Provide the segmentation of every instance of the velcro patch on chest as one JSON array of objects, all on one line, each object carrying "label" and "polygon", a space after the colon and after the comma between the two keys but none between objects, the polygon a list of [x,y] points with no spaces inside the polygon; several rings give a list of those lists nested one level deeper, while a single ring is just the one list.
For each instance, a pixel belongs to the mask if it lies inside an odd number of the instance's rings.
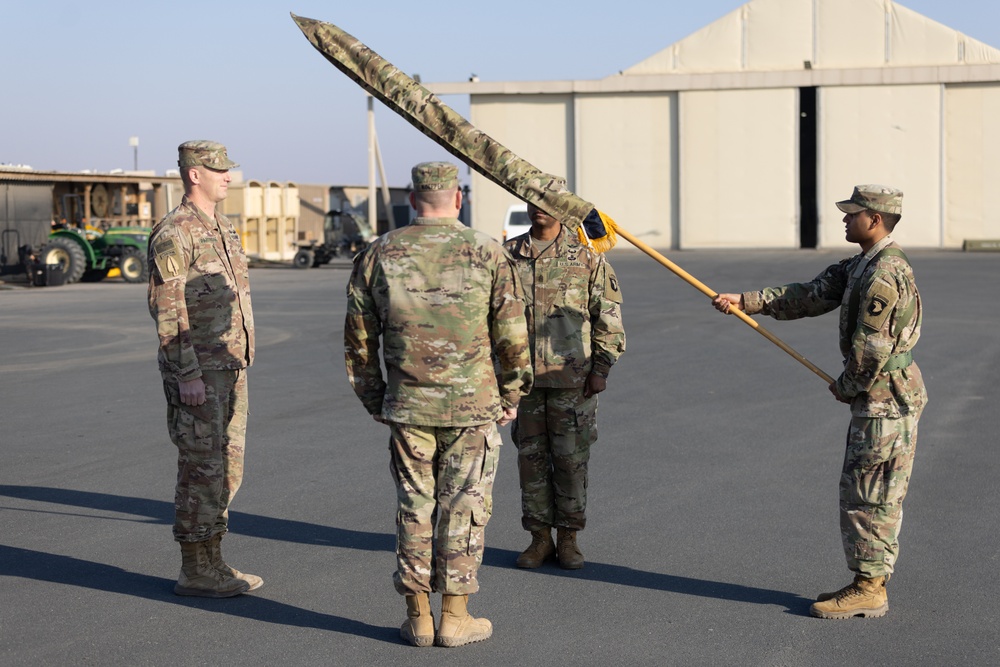
[{"label": "velcro patch on chest", "polygon": [[182,267],[181,257],[182,253],[178,241],[174,236],[157,239],[153,246],[154,256],[154,262],[161,278],[164,282],[179,278],[186,273],[186,267]]},{"label": "velcro patch on chest", "polygon": [[860,323],[867,327],[877,331],[882,329],[898,300],[899,296],[895,290],[883,284],[874,284],[869,290],[861,317]]}]

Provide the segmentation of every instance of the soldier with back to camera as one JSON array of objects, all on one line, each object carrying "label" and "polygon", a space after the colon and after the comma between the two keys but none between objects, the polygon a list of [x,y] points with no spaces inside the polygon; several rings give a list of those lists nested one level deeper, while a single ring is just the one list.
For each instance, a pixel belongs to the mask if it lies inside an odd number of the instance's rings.
[{"label": "soldier with back to camera", "polygon": [[[491,637],[492,625],[488,619],[472,617],[467,610],[468,595],[479,591],[478,572],[483,557],[485,528],[492,512],[492,490],[501,441],[497,428],[515,418],[520,397],[530,389],[532,374],[528,350],[523,298],[506,250],[490,237],[464,226],[457,218],[462,199],[455,165],[434,161],[413,167],[410,201],[418,216],[411,224],[381,236],[357,257],[347,290],[348,304],[344,331],[347,372],[353,388],[373,419],[390,427],[391,472],[397,489],[397,568],[393,577],[396,590],[406,598],[407,615],[400,636],[415,646],[457,647]],[[429,601],[431,592],[442,593],[440,624],[436,627]],[[380,340],[387,377],[383,377],[379,359]]]}]

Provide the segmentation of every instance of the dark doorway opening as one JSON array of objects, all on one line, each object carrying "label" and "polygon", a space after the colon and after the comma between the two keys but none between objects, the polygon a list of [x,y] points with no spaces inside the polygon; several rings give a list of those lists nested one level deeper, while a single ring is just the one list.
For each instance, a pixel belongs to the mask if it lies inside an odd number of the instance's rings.
[{"label": "dark doorway opening", "polygon": [[818,141],[817,96],[815,87],[800,88],[799,152],[799,180],[800,186],[799,199],[801,208],[800,215],[800,248],[816,248],[818,241],[818,224],[817,177]]}]

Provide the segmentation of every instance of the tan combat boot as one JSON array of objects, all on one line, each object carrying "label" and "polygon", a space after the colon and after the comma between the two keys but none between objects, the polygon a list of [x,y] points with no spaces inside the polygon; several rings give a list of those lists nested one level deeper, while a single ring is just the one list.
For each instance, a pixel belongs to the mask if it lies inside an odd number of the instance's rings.
[{"label": "tan combat boot", "polygon": [[858,574],[852,583],[834,594],[822,594],[816,603],[810,606],[810,614],[815,617],[829,619],[846,619],[856,616],[867,617],[882,617],[888,612],[888,606],[886,590],[886,576],[867,579]]},{"label": "tan combat boot", "polygon": [[433,645],[435,637],[434,619],[430,608],[429,593],[419,593],[405,596],[407,611],[407,621],[402,624],[400,631],[402,639],[417,647],[428,647]]},{"label": "tan combat boot", "polygon": [[528,548],[519,555],[516,562],[518,568],[534,569],[539,567],[555,553],[556,547],[553,541],[550,528],[546,528],[542,530],[531,531],[532,541]]},{"label": "tan combat boot", "polygon": [[557,553],[559,565],[564,569],[581,569],[584,565],[584,557],[577,544],[576,539],[576,533],[577,531],[565,528],[557,528]]},{"label": "tan combat boot", "polygon": [[442,647],[456,647],[488,639],[492,634],[492,625],[490,621],[484,618],[475,618],[468,614],[467,609],[468,595],[443,595],[441,619],[436,638],[436,645]]},{"label": "tan combat boot", "polygon": [[[817,602],[821,602],[834,599],[843,589],[837,591],[826,593],[822,593],[817,596]],[[883,586],[886,587],[889,581],[891,575],[886,575],[885,580]],[[860,575],[856,575],[856,577]]]},{"label": "tan combat boot", "polygon": [[255,575],[243,573],[225,563],[222,556],[221,549],[222,533],[213,536],[207,543],[207,550],[210,563],[214,568],[225,576],[235,578],[247,582],[249,586],[247,592],[256,590],[262,586],[263,582],[262,578]]},{"label": "tan combat boot", "polygon": [[212,567],[209,559],[206,540],[199,542],[181,542],[182,560],[182,569],[174,590],[176,595],[216,598],[232,597],[246,592],[250,585],[245,581],[225,575]]}]

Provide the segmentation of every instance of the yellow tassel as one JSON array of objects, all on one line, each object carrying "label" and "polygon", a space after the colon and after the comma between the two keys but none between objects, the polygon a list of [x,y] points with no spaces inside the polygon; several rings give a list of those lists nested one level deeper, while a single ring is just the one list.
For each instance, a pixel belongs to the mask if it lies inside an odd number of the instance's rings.
[{"label": "yellow tassel", "polygon": [[606,236],[596,239],[592,239],[587,237],[582,224],[577,230],[580,242],[594,252],[599,253],[604,253],[608,251],[617,244],[617,225],[613,219],[603,212],[598,210],[606,232]]}]

